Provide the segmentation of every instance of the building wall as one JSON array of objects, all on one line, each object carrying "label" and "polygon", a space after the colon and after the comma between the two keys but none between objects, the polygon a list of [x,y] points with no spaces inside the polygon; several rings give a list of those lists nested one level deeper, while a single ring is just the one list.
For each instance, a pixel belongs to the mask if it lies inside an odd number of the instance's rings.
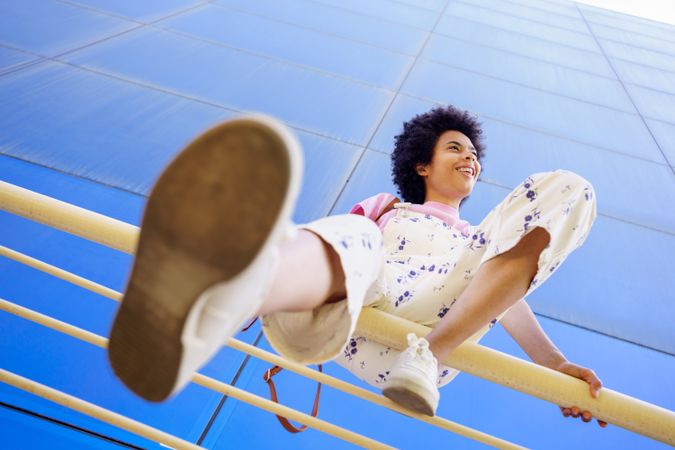
[{"label": "building wall", "polygon": [[[0,179],[138,225],[147,193],[164,165],[197,133],[213,123],[253,110],[279,117],[296,132],[305,149],[306,167],[303,188],[294,219],[299,222],[348,211],[352,204],[376,192],[395,191],[389,176],[389,152],[403,122],[435,105],[452,104],[478,114],[484,125],[488,150],[483,175],[460,215],[476,224],[523,179],[532,173],[560,168],[575,171],[595,185],[599,215],[588,241],[528,300],[549,334],[571,361],[594,368],[608,388],[675,410],[675,341],[673,304],[675,284],[670,263],[675,247],[675,27],[562,0],[391,0],[197,1],[5,0],[0,6]],[[0,366],[211,448],[260,448],[272,444],[285,448],[352,447],[314,430],[290,436],[272,415],[193,385],[170,402],[154,406],[134,397],[113,377],[102,350],[1,312]],[[574,444],[592,448],[664,448],[660,444],[610,425],[607,429],[563,418],[555,406],[464,374],[443,389],[439,415],[533,448],[565,448]],[[12,448],[33,448],[45,443],[56,448],[109,448],[121,445],[161,447],[5,385],[0,385],[0,438]],[[132,257],[0,211],[0,243],[120,291],[124,288]],[[0,296],[107,337],[116,303],[3,258],[0,262]],[[428,444],[474,448],[480,445],[324,388],[319,416],[400,448],[418,448],[421,438]],[[225,348],[204,373],[267,397],[261,376],[268,365]],[[285,371],[278,380],[282,402],[310,411],[315,388],[312,383]],[[482,341],[485,345],[526,357],[498,326]],[[269,349],[258,324],[238,337]],[[340,367],[328,363],[326,371],[366,387]]]}]

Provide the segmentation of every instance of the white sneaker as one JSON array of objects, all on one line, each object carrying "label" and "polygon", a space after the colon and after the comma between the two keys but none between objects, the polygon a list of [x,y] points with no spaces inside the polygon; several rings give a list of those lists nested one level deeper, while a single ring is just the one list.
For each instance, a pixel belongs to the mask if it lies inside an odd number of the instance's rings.
[{"label": "white sneaker", "polygon": [[216,353],[227,339],[237,333],[244,323],[258,312],[278,263],[278,245],[291,231],[290,219],[300,187],[302,160],[300,145],[289,129],[273,118],[256,115],[227,121],[207,131],[192,142],[164,170],[151,192],[144,213],[136,255],[127,288],[112,329],[108,348],[110,362],[115,372],[130,389],[145,399],[159,402],[186,385],[195,372]]},{"label": "white sneaker", "polygon": [[436,382],[438,375],[438,362],[429,349],[429,342],[424,338],[419,338],[413,333],[408,333],[407,338],[409,347],[398,356],[391,369],[385,386],[382,391],[383,395],[395,402],[413,411],[434,417],[440,397]]}]

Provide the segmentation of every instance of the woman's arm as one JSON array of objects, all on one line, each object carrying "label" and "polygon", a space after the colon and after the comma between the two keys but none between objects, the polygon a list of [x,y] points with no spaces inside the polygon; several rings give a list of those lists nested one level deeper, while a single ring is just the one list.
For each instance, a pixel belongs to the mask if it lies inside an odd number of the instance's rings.
[{"label": "woman's arm", "polygon": [[[564,355],[553,343],[543,330],[531,309],[525,300],[521,299],[512,307],[508,311],[500,321],[509,334],[535,363],[586,381],[589,385],[591,396],[596,399],[603,384],[592,370],[567,361]],[[580,411],[578,407],[567,407],[559,406],[564,416],[581,417],[584,422],[592,421],[592,414],[587,411]],[[608,424],[598,419],[598,424],[603,428]]]},{"label": "woman's arm", "polygon": [[563,363],[567,361],[562,353],[549,338],[541,327],[534,314],[525,299],[521,299],[512,307],[500,321],[508,333],[525,352],[533,362],[555,370]]}]

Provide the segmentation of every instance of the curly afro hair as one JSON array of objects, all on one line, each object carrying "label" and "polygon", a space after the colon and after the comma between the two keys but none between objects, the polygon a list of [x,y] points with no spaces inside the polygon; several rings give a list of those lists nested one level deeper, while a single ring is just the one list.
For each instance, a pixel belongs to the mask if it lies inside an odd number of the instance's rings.
[{"label": "curly afro hair", "polygon": [[425,187],[424,180],[417,172],[415,167],[419,164],[427,164],[431,162],[434,148],[441,134],[450,130],[459,131],[468,137],[472,142],[478,154],[478,161],[481,162],[485,152],[485,147],[483,142],[481,125],[475,117],[468,112],[449,105],[445,107],[435,107],[429,112],[417,115],[412,119],[403,124],[403,132],[395,137],[395,147],[391,156],[393,181],[404,201],[419,204],[425,203]]}]

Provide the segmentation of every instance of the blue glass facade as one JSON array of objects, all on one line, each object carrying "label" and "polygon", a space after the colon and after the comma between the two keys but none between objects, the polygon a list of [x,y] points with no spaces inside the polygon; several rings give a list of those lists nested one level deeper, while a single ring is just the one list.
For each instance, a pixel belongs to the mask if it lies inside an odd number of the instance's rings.
[{"label": "blue glass facade", "polygon": [[[675,27],[563,0],[386,0],[200,1],[4,0],[0,6],[0,179],[138,225],[147,193],[164,165],[192,136],[214,123],[252,110],[274,115],[294,129],[303,145],[307,162],[302,193],[294,219],[299,222],[348,211],[355,202],[381,191],[395,192],[389,173],[389,154],[403,121],[436,105],[453,104],[479,114],[487,136],[487,155],[481,180],[460,215],[475,224],[529,173],[561,168],[575,171],[595,184],[599,215],[588,241],[528,300],[551,337],[571,361],[594,368],[608,388],[675,410],[675,312],[675,278],[670,264],[675,253]],[[0,311],[0,366],[210,448],[352,448],[349,444],[313,430],[290,436],[268,413],[194,385],[168,403],[148,404],[129,394],[113,376],[102,350]],[[662,444],[610,425],[607,429],[563,418],[557,407],[463,373],[442,391],[438,415],[533,448],[666,448]],[[0,383],[0,441],[12,448],[112,448],[127,445],[157,449],[161,446]],[[124,288],[132,257],[0,211],[0,243],[120,291]],[[117,304],[2,257],[0,261],[0,297],[107,337]],[[325,387],[318,416],[394,446],[413,449],[424,445],[478,449],[482,446]],[[207,375],[267,397],[262,375],[269,365],[226,348],[204,370]],[[315,391],[314,383],[284,371],[277,382],[282,402],[309,412]],[[499,326],[481,343],[526,358]],[[238,338],[269,349],[258,323]],[[326,364],[325,371],[365,387],[339,366]]]}]

